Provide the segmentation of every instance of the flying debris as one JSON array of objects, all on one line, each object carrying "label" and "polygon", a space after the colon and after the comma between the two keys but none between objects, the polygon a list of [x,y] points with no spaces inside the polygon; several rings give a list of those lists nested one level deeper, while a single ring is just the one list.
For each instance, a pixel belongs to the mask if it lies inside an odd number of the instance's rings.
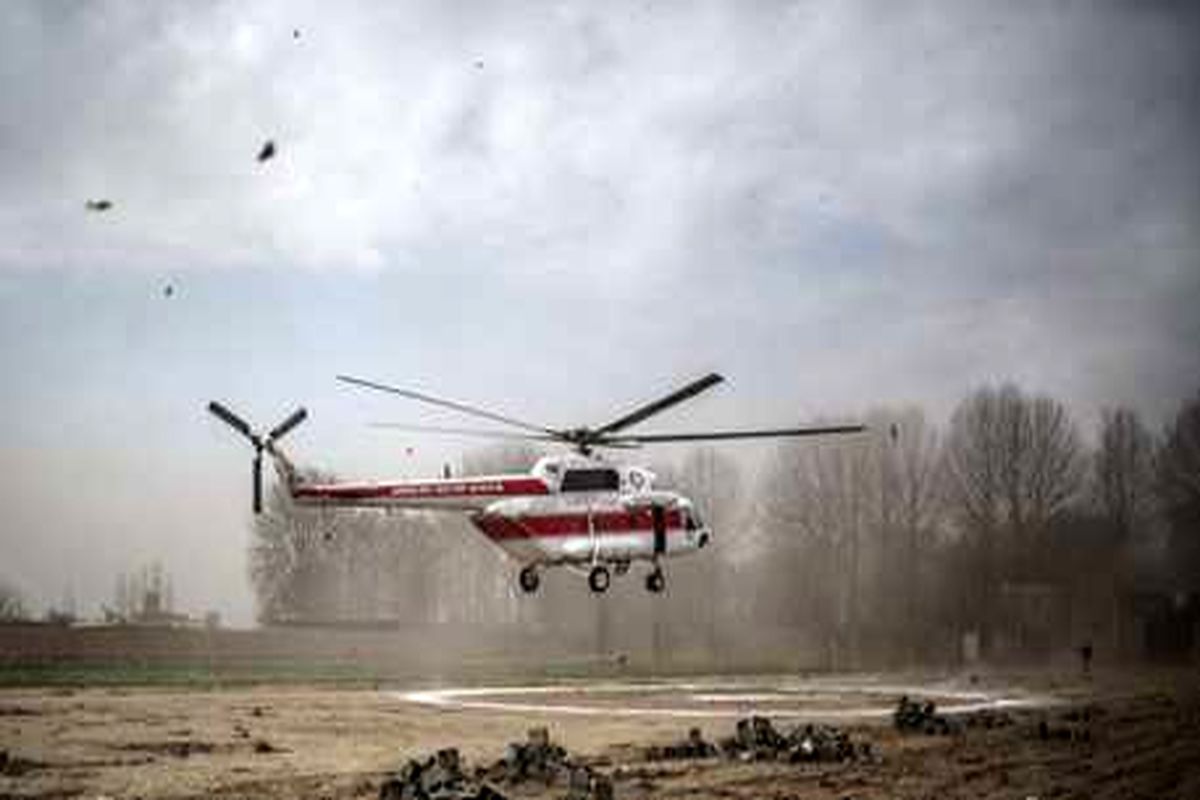
[{"label": "flying debris", "polygon": [[263,145],[257,156],[257,161],[260,163],[266,162],[275,156],[276,152],[276,146],[273,140],[268,139]]},{"label": "flying debris", "polygon": [[173,296],[174,292],[174,288],[172,284],[167,284],[163,289],[163,293],[164,297],[169,298]]},{"label": "flying debris", "polygon": [[85,206],[86,210],[94,212],[104,212],[109,210],[113,207],[113,203],[109,200],[105,199],[94,200],[90,199],[86,201]]},{"label": "flying debris", "polygon": [[483,69],[484,65],[484,61],[482,60],[476,60],[474,63],[475,68],[478,69]]},{"label": "flying debris", "polygon": [[292,34],[292,38],[297,41],[300,37],[300,33],[299,29],[293,29]]}]

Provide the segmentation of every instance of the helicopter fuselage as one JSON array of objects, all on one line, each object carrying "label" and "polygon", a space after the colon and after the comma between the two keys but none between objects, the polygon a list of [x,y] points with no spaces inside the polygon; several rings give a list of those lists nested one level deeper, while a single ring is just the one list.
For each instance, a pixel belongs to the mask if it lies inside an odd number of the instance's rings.
[{"label": "helicopter fuselage", "polygon": [[550,457],[540,460],[529,474],[370,483],[291,483],[291,497],[302,505],[465,511],[475,528],[522,565],[596,564],[613,562],[619,565],[695,551],[709,543],[713,532],[704,525],[692,502],[679,493],[652,489],[653,473],[641,467],[612,465],[591,459]]}]

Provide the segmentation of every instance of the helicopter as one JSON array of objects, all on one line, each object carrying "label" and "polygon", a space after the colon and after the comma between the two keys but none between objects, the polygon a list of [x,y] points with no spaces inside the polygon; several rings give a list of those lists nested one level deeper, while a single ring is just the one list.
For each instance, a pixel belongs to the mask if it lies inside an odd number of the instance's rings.
[{"label": "helicopter", "polygon": [[544,568],[565,566],[586,572],[589,589],[599,595],[609,590],[613,575],[626,575],[635,561],[649,563],[644,585],[653,595],[665,591],[664,560],[696,552],[713,542],[714,533],[691,499],[675,491],[655,487],[655,473],[643,466],[610,462],[598,456],[597,450],[630,449],[650,444],[851,434],[867,430],[862,424],[655,434],[631,433],[630,428],[721,383],[723,376],[712,372],[663,397],[640,406],[606,424],[595,427],[556,428],[537,425],[460,402],[349,375],[337,375],[338,381],[364,389],[395,395],[509,427],[507,431],[391,425],[387,426],[438,433],[566,444],[574,452],[540,457],[528,473],[376,482],[328,482],[304,480],[279,445],[280,440],[309,416],[302,406],[269,431],[261,433],[223,404],[211,400],[207,410],[251,441],[254,451],[252,466],[253,511],[262,511],[262,454],[269,455],[291,501],[301,506],[437,510],[464,513],[475,528],[521,566],[516,580],[523,593],[536,593]]}]

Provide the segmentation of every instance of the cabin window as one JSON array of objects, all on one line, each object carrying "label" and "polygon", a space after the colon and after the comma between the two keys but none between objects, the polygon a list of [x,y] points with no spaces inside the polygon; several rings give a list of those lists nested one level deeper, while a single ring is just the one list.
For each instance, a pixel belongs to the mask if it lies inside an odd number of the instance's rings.
[{"label": "cabin window", "polygon": [[561,484],[560,491],[565,492],[588,491],[619,491],[619,475],[616,470],[606,469],[575,469],[566,471]]}]

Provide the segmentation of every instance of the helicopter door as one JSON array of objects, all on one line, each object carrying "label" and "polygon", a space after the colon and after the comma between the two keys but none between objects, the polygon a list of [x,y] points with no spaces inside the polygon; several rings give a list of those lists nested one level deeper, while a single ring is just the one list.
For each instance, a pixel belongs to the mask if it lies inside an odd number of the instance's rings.
[{"label": "helicopter door", "polygon": [[654,540],[654,554],[657,555],[665,553],[667,548],[666,531],[666,516],[663,507],[655,504],[652,508],[652,513]]}]

